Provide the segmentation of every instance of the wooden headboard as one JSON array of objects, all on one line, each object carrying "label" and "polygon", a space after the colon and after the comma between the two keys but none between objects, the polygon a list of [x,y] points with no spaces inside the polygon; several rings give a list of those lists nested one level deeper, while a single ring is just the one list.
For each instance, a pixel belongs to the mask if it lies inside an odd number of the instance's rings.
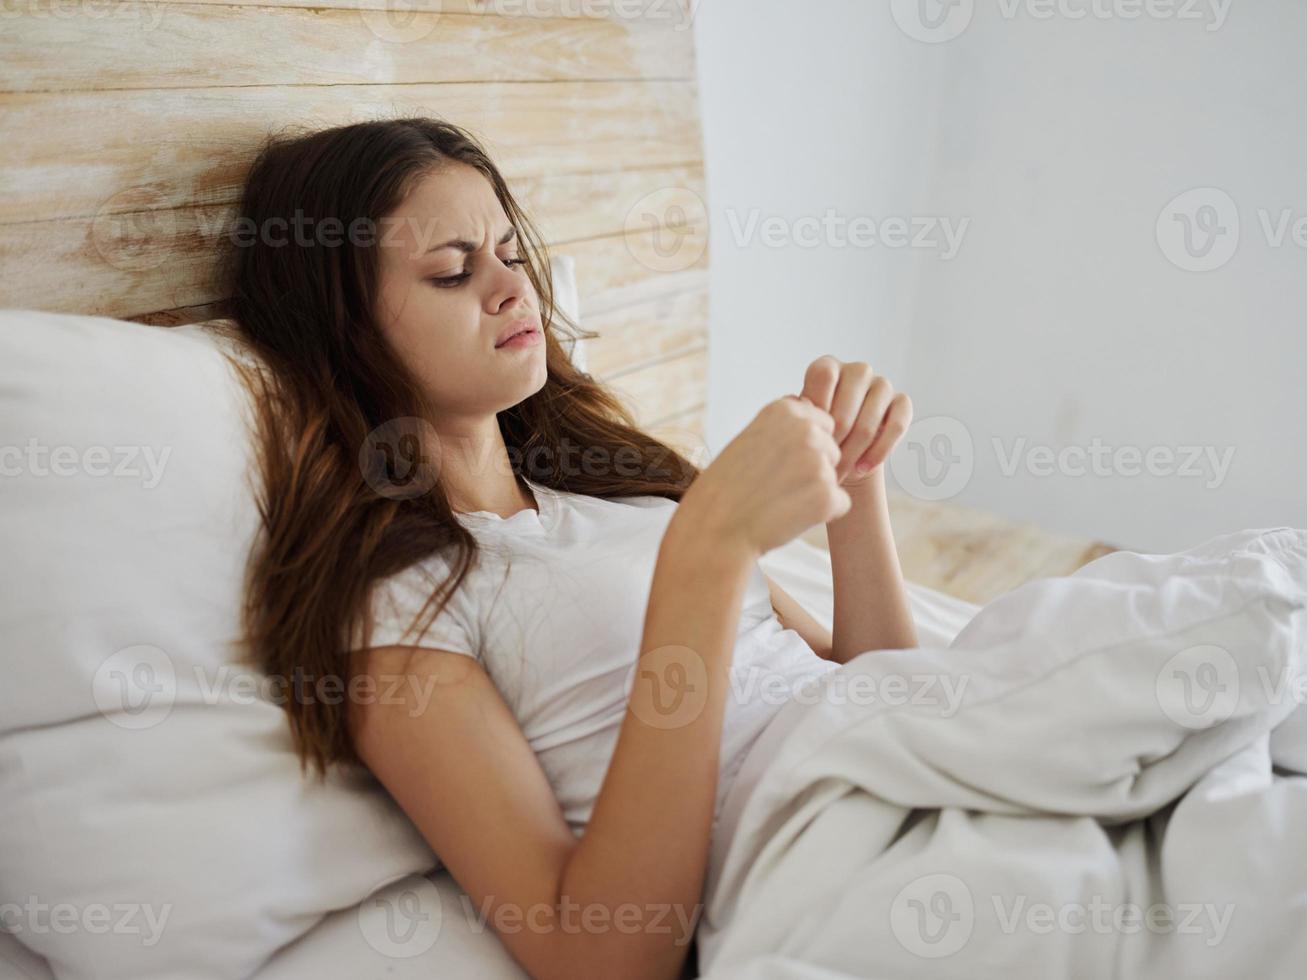
[{"label": "wooden headboard", "polygon": [[271,130],[312,129],[363,119],[429,114],[466,126],[483,141],[555,253],[575,256],[583,326],[601,334],[587,343],[588,370],[620,391],[644,426],[700,455],[707,382],[707,213],[690,13],[696,0],[316,0],[298,5],[294,0],[30,0],[3,13],[0,52],[0,306],[103,315],[165,325],[210,319],[221,296],[214,282],[214,258],[254,149]]}]

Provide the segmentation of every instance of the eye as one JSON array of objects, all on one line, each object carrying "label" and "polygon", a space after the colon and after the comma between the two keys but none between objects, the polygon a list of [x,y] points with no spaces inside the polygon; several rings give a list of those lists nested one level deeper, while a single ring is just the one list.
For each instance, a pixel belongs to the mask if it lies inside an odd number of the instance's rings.
[{"label": "eye", "polygon": [[[430,278],[428,281],[439,287],[444,288],[456,287],[471,277],[472,273],[468,271],[451,276]],[[505,266],[514,267],[526,265],[526,258],[515,257],[502,260]]]}]

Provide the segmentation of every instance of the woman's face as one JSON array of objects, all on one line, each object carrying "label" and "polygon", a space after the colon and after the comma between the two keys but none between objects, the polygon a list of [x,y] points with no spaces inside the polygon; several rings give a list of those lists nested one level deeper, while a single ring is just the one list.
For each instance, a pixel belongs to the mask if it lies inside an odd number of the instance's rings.
[{"label": "woman's face", "polygon": [[[422,385],[439,421],[454,423],[481,420],[518,403],[542,388],[546,380],[545,344],[537,295],[523,268],[512,227],[488,179],[468,165],[453,163],[423,179],[399,208],[380,223],[380,275],[377,318],[386,339]],[[496,344],[507,335],[529,327],[535,334],[500,347]]]}]

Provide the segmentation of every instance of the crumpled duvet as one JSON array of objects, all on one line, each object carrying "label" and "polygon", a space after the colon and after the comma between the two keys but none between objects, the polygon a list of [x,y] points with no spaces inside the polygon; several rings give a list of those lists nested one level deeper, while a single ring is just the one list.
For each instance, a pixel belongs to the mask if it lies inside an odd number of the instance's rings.
[{"label": "crumpled duvet", "polygon": [[987,604],[947,648],[865,652],[794,695],[755,744],[725,802],[722,833],[713,844],[698,938],[700,973],[711,980],[874,977],[985,978],[1296,978],[1307,975],[1307,572],[1307,531],[1281,528],[1237,532],[1171,556],[1114,552],[1065,577],[1031,582]]}]

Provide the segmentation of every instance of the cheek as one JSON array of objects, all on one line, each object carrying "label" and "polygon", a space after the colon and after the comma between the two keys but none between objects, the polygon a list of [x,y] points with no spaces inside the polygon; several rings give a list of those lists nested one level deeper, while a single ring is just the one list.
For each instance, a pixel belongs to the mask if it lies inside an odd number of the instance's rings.
[{"label": "cheek", "polygon": [[473,301],[430,286],[419,285],[408,292],[402,307],[384,329],[388,340],[404,360],[419,376],[430,379],[435,371],[447,375],[466,368],[475,355],[478,336],[479,310]]}]

